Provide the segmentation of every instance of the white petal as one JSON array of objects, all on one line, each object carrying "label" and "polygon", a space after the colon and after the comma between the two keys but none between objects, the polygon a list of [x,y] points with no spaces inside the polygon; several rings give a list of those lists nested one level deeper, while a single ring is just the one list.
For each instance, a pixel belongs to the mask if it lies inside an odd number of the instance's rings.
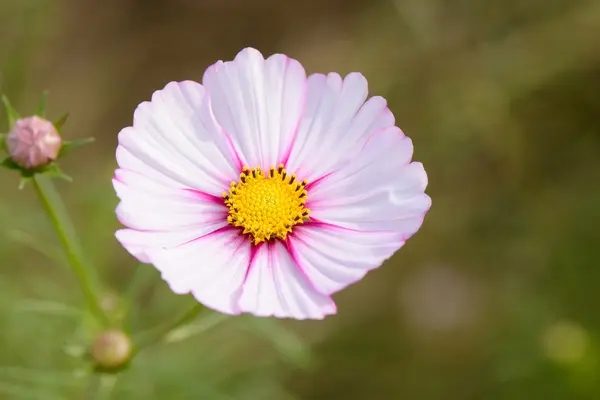
[{"label": "white petal", "polygon": [[283,244],[278,241],[273,243],[264,244],[257,248],[248,272],[240,301],[241,310],[259,316],[274,316],[280,318],[311,319],[321,319],[336,312],[335,305],[330,297],[317,291],[295,262]]},{"label": "white petal", "polygon": [[143,262],[147,262],[146,248],[176,246],[202,236],[226,225],[227,209],[221,199],[192,189],[173,188],[148,178],[139,173],[127,170],[120,169],[115,172],[113,183],[117,194],[121,201],[118,206],[116,212],[120,222],[131,229],[119,230],[116,235],[118,239],[130,253]]},{"label": "white petal", "polygon": [[297,130],[306,95],[306,74],[300,63],[281,54],[274,55],[265,60],[261,53],[254,49],[248,48],[241,51],[233,61],[224,63],[220,61],[208,68],[203,78],[203,83],[209,93],[214,114],[220,124],[230,136],[244,164],[249,166],[266,168],[279,164],[289,153],[292,142]]},{"label": "white petal", "polygon": [[378,267],[404,244],[403,236],[395,232],[368,232],[353,230],[327,224],[309,223],[310,224],[296,226],[288,242],[288,247],[294,259],[315,288],[321,293],[330,295],[359,280],[370,270]]},{"label": "white petal", "polygon": [[314,220],[365,231],[390,230],[402,233],[405,241],[421,227],[425,214],[431,206],[431,200],[424,192],[427,185],[427,176],[421,163],[410,162],[412,154],[412,142],[396,127],[381,129],[370,137],[361,152],[354,161],[309,187],[307,206],[311,211],[311,216]]},{"label": "white petal", "polygon": [[144,250],[144,247],[132,245],[127,245],[123,244],[124,248],[134,257],[135,257],[139,262],[148,264],[151,262],[150,261]]},{"label": "white petal", "polygon": [[118,230],[115,234],[117,239],[132,255],[136,256],[136,252],[147,252],[153,249],[166,249],[176,247],[212,233],[228,225],[226,221],[216,221],[211,223],[206,224],[201,227],[195,227],[183,228],[175,230],[149,231],[130,229],[124,229]]},{"label": "white petal", "polygon": [[351,160],[367,139],[370,134],[382,128],[394,125],[394,116],[387,107],[386,99],[374,97],[365,102],[368,92],[367,80],[359,73],[351,73],[343,79],[337,73],[331,73],[326,76],[321,74],[315,74],[308,77],[308,89],[306,105],[291,152],[286,164],[287,170],[301,178],[312,182],[335,170],[339,166]]},{"label": "white petal", "polygon": [[162,274],[163,278],[174,292],[179,294],[190,293],[201,303],[208,307],[227,314],[237,314],[241,312],[238,305],[242,286],[250,261],[251,251],[251,242],[245,237],[240,235],[238,230],[232,229],[224,229],[178,247],[164,250],[153,250],[149,252],[150,260]]},{"label": "white petal", "polygon": [[154,93],[150,102],[141,103],[135,111],[133,127],[124,128],[120,133],[117,160],[120,167],[138,172],[169,185],[183,186],[200,190],[213,195],[219,195],[232,179],[237,179],[239,171],[237,156],[232,148],[228,138],[215,121],[211,120],[210,105],[204,89],[200,84],[190,81],[169,83],[165,88]]},{"label": "white petal", "polygon": [[[227,207],[223,204],[222,199],[188,189],[165,188],[156,183],[152,188],[152,181],[134,172],[119,169],[113,182],[116,191],[121,200],[116,211],[117,216],[122,224],[130,228],[139,230],[164,231],[183,228],[200,228],[204,225],[226,220],[227,216]],[[125,184],[125,181],[132,181],[136,183]],[[139,187],[145,185],[144,190]]]}]

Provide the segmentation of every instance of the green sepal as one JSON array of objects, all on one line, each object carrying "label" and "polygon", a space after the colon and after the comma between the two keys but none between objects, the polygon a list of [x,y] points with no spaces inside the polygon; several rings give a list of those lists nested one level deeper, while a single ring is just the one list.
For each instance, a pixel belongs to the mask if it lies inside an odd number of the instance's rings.
[{"label": "green sepal", "polygon": [[19,185],[19,189],[22,189],[29,179],[31,179],[34,175],[38,174],[42,174],[46,175],[51,178],[55,178],[64,180],[69,182],[73,181],[72,177],[62,171],[58,165],[54,162],[44,166],[38,168],[32,169],[27,169],[15,163],[10,157],[6,157],[0,164],[0,166],[13,170],[19,171],[21,175],[21,181]]},{"label": "green sepal", "polygon": [[7,139],[8,134],[4,133],[0,133],[0,149],[6,151],[4,152],[8,152]]},{"label": "green sepal", "polygon": [[63,157],[73,149],[91,143],[95,141],[95,138],[91,137],[87,138],[81,139],[79,139],[71,141],[63,141],[62,146],[59,152],[58,157],[59,158]]},{"label": "green sepal", "polygon": [[22,175],[20,178],[18,189],[21,190],[23,190],[25,186],[29,181],[33,179],[33,176],[28,176]]},{"label": "green sepal", "polygon": [[6,157],[0,164],[0,165],[6,168],[13,170],[23,170],[23,168],[14,162],[11,157]]},{"label": "green sepal", "polygon": [[20,171],[21,175],[24,177],[32,177],[34,174],[42,172],[48,168],[48,166],[43,166],[38,168],[32,169],[27,169],[13,161],[11,157],[6,157],[0,164],[0,165],[4,167],[12,170],[16,170]]},{"label": "green sepal", "polygon": [[47,96],[48,92],[47,91],[43,91],[35,111],[35,115],[45,118],[46,116],[46,112]]},{"label": "green sepal", "polygon": [[53,124],[57,130],[59,133],[62,127],[66,122],[69,116],[69,115],[68,111],[67,113],[63,114],[59,119],[53,122]]},{"label": "green sepal", "polygon": [[2,101],[4,105],[7,116],[8,123],[10,131],[15,123],[20,117],[19,113],[16,110],[12,105],[9,100],[5,95],[2,95]]},{"label": "green sepal", "polygon": [[48,176],[52,178],[55,178],[64,180],[68,182],[72,182],[73,178],[60,169],[60,167],[55,163],[51,163],[41,171],[37,173],[48,175],[46,176]]}]

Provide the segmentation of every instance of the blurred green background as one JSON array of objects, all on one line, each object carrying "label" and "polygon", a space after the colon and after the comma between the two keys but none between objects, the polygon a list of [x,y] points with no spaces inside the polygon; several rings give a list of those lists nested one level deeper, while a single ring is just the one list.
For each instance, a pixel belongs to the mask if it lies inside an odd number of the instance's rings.
[{"label": "blurred green background", "polygon": [[[415,159],[425,163],[433,205],[421,230],[391,260],[357,284],[335,296],[340,314],[321,322],[279,322],[246,318],[224,318],[208,313],[199,320],[189,338],[146,350],[117,380],[110,399],[251,399],[556,400],[600,399],[600,1],[588,0],[300,0],[0,0],[0,88],[20,110],[33,110],[40,92],[48,88],[50,117],[69,111],[71,116],[63,131],[66,138],[96,137],[98,141],[66,158],[62,167],[75,178],[74,184],[59,183],[87,251],[107,284],[106,307],[112,307],[134,279],[132,329],[138,331],[157,324],[193,303],[189,297],[172,294],[151,266],[138,267],[114,239],[116,199],[111,184],[118,131],[131,123],[134,107],[171,80],[201,80],[204,69],[218,59],[231,60],[242,47],[255,46],[266,55],[280,51],[300,60],[309,73],[361,71],[369,80],[371,94],[386,96],[399,126],[414,140]],[[95,378],[86,377],[77,356],[83,340],[76,306],[83,303],[73,275],[65,265],[52,230],[29,187],[19,192],[17,175],[0,170],[0,399],[94,399]]]}]

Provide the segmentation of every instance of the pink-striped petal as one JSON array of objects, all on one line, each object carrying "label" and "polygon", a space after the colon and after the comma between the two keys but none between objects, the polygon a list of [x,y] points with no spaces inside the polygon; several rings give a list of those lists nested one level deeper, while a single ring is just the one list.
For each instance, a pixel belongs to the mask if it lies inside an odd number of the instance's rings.
[{"label": "pink-striped petal", "polygon": [[251,243],[235,229],[223,229],[178,247],[167,249],[155,249],[149,252],[149,259],[161,273],[163,278],[174,292],[180,294],[191,293],[200,302],[208,307],[226,314],[238,314],[242,311],[239,306],[242,286],[251,257]]},{"label": "pink-striped petal", "polygon": [[310,281],[313,287],[323,294],[330,295],[359,280],[369,271],[378,267],[404,244],[403,236],[397,232],[383,231],[359,231],[326,224],[314,223],[294,227],[294,232],[288,240],[288,249],[299,267]]},{"label": "pink-striped petal", "polygon": [[265,60],[260,52],[251,48],[243,49],[233,61],[227,62],[220,61],[208,68],[203,78],[203,84],[209,93],[214,114],[219,123],[230,136],[244,164],[249,166],[266,168],[279,164],[289,151],[293,139],[296,133],[304,105],[306,92],[306,74],[300,63],[281,54],[275,54]]},{"label": "pink-striped petal", "polygon": [[223,203],[222,198],[217,197],[189,189],[168,188],[158,184],[138,173],[126,170],[117,170],[113,184],[118,195],[121,200],[116,210],[117,216],[123,224],[133,229],[142,230],[169,230],[185,228],[201,227],[206,224],[225,220],[227,216],[227,208]]},{"label": "pink-striped petal", "polygon": [[311,209],[311,219],[353,229],[368,231],[395,231],[401,233],[406,240],[418,230],[422,223],[425,214],[431,206],[431,199],[424,192],[427,185],[427,176],[421,163],[410,162],[413,148],[411,141],[396,127],[382,129],[373,134],[353,161],[309,187],[309,200],[306,205]]},{"label": "pink-striped petal", "polygon": [[355,155],[372,133],[382,128],[394,125],[394,117],[387,106],[387,102],[381,97],[373,97],[366,101],[368,90],[366,79],[360,73],[351,73],[343,79],[336,72],[327,75],[315,74],[308,77],[308,91],[306,105],[290,155],[286,163],[287,170],[294,173],[300,178],[312,182],[335,170],[341,165],[352,162]]},{"label": "pink-striped petal", "polygon": [[210,107],[204,88],[198,82],[170,82],[165,88],[154,93],[151,101],[141,103],[135,111],[133,126],[123,129],[119,135],[119,146],[117,150],[117,160],[121,168],[132,170],[170,186],[175,186],[191,188],[219,196],[230,180],[237,178],[239,172],[237,156],[231,147],[227,137],[211,117]]},{"label": "pink-striped petal", "polygon": [[282,242],[276,241],[271,243],[261,245],[257,248],[248,271],[239,305],[242,311],[265,317],[272,316],[279,318],[310,319],[321,319],[336,312],[336,306],[332,299],[317,290],[296,263]]},{"label": "pink-striped petal", "polygon": [[117,194],[121,201],[116,210],[117,218],[130,229],[119,230],[116,234],[117,238],[132,255],[143,262],[149,262],[145,252],[145,248],[176,246],[209,233],[226,225],[227,209],[220,199],[207,194],[189,189],[172,188],[148,178],[137,172],[120,169],[115,172],[113,183]]}]

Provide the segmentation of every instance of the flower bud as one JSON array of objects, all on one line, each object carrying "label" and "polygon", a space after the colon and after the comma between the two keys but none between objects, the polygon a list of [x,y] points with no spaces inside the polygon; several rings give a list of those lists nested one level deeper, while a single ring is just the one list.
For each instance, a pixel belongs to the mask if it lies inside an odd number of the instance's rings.
[{"label": "flower bud", "polygon": [[130,360],[132,353],[132,344],[130,339],[124,332],[116,330],[108,330],[101,333],[95,340],[92,345],[91,351],[91,355],[98,368],[107,370],[116,369],[125,365]]},{"label": "flower bud", "polygon": [[44,166],[55,160],[59,153],[62,144],[62,140],[55,127],[51,122],[37,116],[33,116],[25,118],[18,119],[11,130],[6,139],[6,144],[11,158],[13,162],[26,169],[33,169]]}]

